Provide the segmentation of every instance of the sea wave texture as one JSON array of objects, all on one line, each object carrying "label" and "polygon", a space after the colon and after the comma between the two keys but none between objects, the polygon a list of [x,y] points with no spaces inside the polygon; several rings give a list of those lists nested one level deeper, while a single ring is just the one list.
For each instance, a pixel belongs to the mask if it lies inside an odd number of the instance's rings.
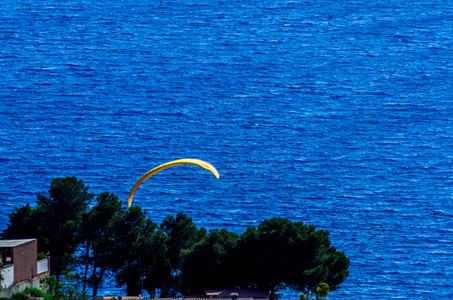
[{"label": "sea wave texture", "polygon": [[[0,198],[1,204],[0,231],[7,226],[8,214],[28,202],[35,202],[37,194],[47,195],[53,177],[76,176],[90,186],[92,192],[112,191],[126,204],[129,191],[140,176],[162,163],[181,158],[197,158],[211,162],[220,172],[219,181],[202,168],[183,166],[166,170],[144,183],[136,193],[133,204],[141,206],[154,221],[159,222],[169,214],[184,210],[200,227],[223,228],[240,233],[269,217],[283,217],[312,224],[330,232],[334,247],[345,252],[351,261],[349,277],[330,299],[453,299],[453,91],[453,3],[448,1],[434,0],[271,1],[267,0],[78,1],[5,1],[0,2]],[[105,294],[116,292],[115,287],[105,285]]]}]

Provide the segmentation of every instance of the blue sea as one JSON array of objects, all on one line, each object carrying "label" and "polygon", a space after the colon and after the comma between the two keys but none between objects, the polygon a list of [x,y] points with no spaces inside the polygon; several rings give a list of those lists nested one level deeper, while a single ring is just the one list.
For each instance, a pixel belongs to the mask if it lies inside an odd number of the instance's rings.
[{"label": "blue sea", "polygon": [[[86,1],[80,0],[58,1],[2,0],[0,4],[0,231],[7,227],[9,214],[18,206],[35,202],[38,194],[48,195],[51,180],[57,177],[75,176],[89,186],[92,193],[108,191],[118,195],[125,205],[132,186],[144,173],[163,163],[180,158],[196,158],[210,162],[221,173],[218,181],[209,171],[193,166],[182,166],[166,170],[146,181],[136,193],[133,204],[142,207],[155,223],[180,210],[188,214],[199,227],[224,228],[239,233],[270,217],[282,217],[311,224],[330,232],[333,245],[351,259],[350,276],[329,299],[453,299],[453,2],[442,0],[354,0],[348,1],[310,0],[193,0],[149,1],[123,0]],[[122,292],[108,282],[102,290],[106,295]],[[288,291],[283,299],[296,299],[296,295]]]}]

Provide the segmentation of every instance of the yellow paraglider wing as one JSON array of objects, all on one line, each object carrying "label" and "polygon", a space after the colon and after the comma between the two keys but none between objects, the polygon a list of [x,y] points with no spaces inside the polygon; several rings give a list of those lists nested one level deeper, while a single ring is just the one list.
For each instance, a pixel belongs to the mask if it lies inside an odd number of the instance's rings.
[{"label": "yellow paraglider wing", "polygon": [[159,172],[168,168],[180,165],[186,164],[199,166],[210,171],[214,174],[217,179],[219,178],[219,174],[216,168],[209,163],[208,162],[196,159],[180,159],[163,164],[149,171],[142,176],[134,185],[129,195],[128,200],[128,207],[130,207],[135,193],[139,186],[146,180],[155,174]]}]

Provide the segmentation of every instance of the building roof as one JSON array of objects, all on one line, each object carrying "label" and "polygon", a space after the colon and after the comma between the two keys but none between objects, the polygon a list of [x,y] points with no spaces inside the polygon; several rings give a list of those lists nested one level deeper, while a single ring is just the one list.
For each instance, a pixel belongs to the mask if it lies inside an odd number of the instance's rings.
[{"label": "building roof", "polygon": [[0,248],[5,248],[14,247],[33,241],[37,239],[17,239],[15,240],[0,240]]},{"label": "building roof", "polygon": [[260,290],[254,289],[228,289],[222,290],[218,289],[220,290],[205,290],[206,295],[211,297],[222,298],[231,298],[231,294],[235,293],[240,298],[266,299],[269,299],[268,294]]}]

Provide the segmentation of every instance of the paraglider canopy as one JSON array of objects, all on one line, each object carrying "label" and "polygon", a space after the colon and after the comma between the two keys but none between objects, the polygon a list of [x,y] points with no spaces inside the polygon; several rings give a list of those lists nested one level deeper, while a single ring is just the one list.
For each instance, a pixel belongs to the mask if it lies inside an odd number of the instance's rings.
[{"label": "paraglider canopy", "polygon": [[216,168],[209,163],[208,162],[196,159],[180,159],[178,160],[172,161],[161,165],[149,171],[142,176],[134,185],[129,195],[128,200],[128,207],[130,207],[135,193],[139,186],[146,180],[155,174],[165,169],[176,166],[186,164],[199,166],[210,171],[214,174],[217,179],[219,178],[219,174]]}]

